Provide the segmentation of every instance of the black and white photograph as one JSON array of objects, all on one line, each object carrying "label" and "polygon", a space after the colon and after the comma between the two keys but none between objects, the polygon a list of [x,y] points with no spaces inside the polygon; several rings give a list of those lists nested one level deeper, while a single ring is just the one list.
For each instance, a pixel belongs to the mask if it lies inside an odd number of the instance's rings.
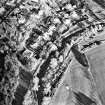
[{"label": "black and white photograph", "polygon": [[105,105],[105,0],[0,0],[0,105]]}]

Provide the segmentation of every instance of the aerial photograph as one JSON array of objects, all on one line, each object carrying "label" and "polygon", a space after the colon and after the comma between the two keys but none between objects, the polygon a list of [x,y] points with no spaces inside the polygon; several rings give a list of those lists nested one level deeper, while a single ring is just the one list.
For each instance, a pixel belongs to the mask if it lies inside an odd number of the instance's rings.
[{"label": "aerial photograph", "polygon": [[0,105],[105,105],[105,0],[0,0]]}]

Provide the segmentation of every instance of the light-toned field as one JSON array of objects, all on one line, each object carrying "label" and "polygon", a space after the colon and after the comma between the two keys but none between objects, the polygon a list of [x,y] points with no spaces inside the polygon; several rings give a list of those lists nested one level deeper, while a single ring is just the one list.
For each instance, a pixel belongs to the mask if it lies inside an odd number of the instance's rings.
[{"label": "light-toned field", "polygon": [[103,45],[102,45],[93,49],[88,52],[87,51],[87,55],[90,65],[90,69],[93,76],[94,80],[96,84],[97,91],[101,100],[103,104],[104,105],[105,103],[105,44]]},{"label": "light-toned field", "polygon": [[[94,48],[86,52],[87,58],[89,62],[90,66],[90,68],[85,68],[80,65],[75,59],[75,58],[73,59],[71,64],[69,66],[67,70],[63,79],[62,78],[62,83],[58,89],[58,90],[53,100],[53,104],[51,105],[74,105],[75,100],[76,101],[73,95],[72,91],[78,92],[79,91],[90,97],[95,100],[98,104],[99,105],[105,105],[105,100],[104,102],[105,96],[105,45],[101,45],[101,46]],[[90,71],[90,72],[87,71],[91,70]],[[69,86],[69,90],[68,88]],[[72,90],[71,89],[72,86]]]}]

